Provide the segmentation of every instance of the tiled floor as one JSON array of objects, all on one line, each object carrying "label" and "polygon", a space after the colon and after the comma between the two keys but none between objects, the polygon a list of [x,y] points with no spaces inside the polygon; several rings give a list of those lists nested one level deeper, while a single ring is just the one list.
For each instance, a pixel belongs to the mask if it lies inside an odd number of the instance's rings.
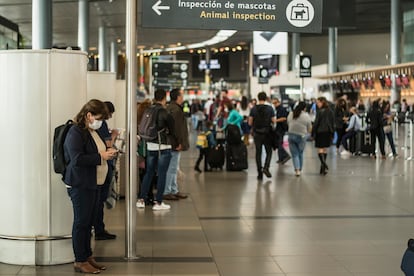
[{"label": "tiled floor", "polygon": [[[285,165],[277,165],[274,155],[271,168],[272,178],[257,182],[253,146],[249,147],[249,170],[242,172],[223,172],[195,173],[193,168],[198,152],[194,149],[183,154],[181,164],[185,177],[180,183],[181,191],[189,193],[189,199],[169,203],[173,206],[170,211],[137,210],[137,253],[142,257],[135,261],[126,262],[124,258],[124,225],[125,209],[123,201],[119,202],[114,210],[106,211],[107,229],[119,235],[115,241],[95,241],[95,255],[109,267],[102,275],[145,275],[250,276],[254,275],[279,276],[388,276],[403,275],[399,267],[407,239],[414,236],[414,182],[412,178],[413,161],[405,161],[402,150],[400,159],[375,160],[365,157],[353,157],[346,159],[337,156],[333,147],[328,155],[329,173],[325,176],[319,176],[319,163],[312,143],[307,143],[304,169],[302,177],[294,177],[291,161]],[[75,275],[71,264],[47,267],[25,267],[0,264],[0,275]]]}]

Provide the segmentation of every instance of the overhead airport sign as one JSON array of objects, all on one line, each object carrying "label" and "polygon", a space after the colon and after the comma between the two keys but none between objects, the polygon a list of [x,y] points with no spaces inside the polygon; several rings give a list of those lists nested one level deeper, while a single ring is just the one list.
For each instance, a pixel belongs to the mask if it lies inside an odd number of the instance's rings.
[{"label": "overhead airport sign", "polygon": [[219,29],[234,30],[259,31],[279,31],[303,33],[318,33],[322,31],[322,16],[323,0],[265,0],[261,1],[253,0],[147,0],[142,1],[143,9],[142,27],[165,28],[221,30]]},{"label": "overhead airport sign", "polygon": [[186,87],[188,78],[188,71],[189,67],[188,65],[188,61],[180,61],[178,60],[174,61],[170,61],[156,60],[152,62],[152,71],[153,83],[154,87],[158,88],[162,88],[167,90],[171,90],[172,88],[181,87]]}]

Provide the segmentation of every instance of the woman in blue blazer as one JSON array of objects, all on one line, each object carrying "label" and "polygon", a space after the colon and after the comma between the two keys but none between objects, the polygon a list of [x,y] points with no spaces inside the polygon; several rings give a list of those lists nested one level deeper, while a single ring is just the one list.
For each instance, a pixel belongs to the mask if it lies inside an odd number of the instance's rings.
[{"label": "woman in blue blazer", "polygon": [[105,265],[98,264],[92,256],[91,241],[91,233],[93,222],[97,208],[97,186],[103,184],[107,173],[107,161],[113,158],[117,152],[111,148],[107,149],[105,144],[96,131],[101,126],[103,121],[108,117],[108,111],[106,106],[103,102],[93,99],[86,103],[74,119],[74,125],[69,130],[64,143],[65,158],[68,163],[64,177],[64,181],[73,205],[73,212],[74,218],[72,232],[72,242],[75,258],[74,268],[77,272],[97,274],[102,270],[106,269]]}]

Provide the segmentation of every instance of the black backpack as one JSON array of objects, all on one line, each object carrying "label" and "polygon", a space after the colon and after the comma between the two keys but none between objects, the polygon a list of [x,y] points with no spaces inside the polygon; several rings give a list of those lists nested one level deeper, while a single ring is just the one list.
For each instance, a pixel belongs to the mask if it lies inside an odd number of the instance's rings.
[{"label": "black backpack", "polygon": [[271,117],[269,113],[268,111],[267,113],[268,107],[265,105],[256,105],[256,114],[253,119],[253,124],[254,130],[256,133],[265,134],[269,133],[271,129]]},{"label": "black backpack", "polygon": [[158,130],[157,122],[158,114],[159,110],[163,108],[162,107],[158,105],[152,105],[145,110],[142,117],[140,124],[139,123],[138,134],[139,136],[146,141],[152,141],[159,140],[159,134],[164,130]]},{"label": "black backpack", "polygon": [[228,144],[235,144],[237,145],[242,143],[241,136],[240,128],[236,125],[229,124],[226,128],[226,140]]},{"label": "black backpack", "polygon": [[66,136],[69,130],[73,125],[73,121],[69,119],[66,123],[55,128],[54,132],[53,145],[53,165],[55,173],[58,173],[64,175],[67,165],[67,161],[65,160],[64,153],[64,144]]}]

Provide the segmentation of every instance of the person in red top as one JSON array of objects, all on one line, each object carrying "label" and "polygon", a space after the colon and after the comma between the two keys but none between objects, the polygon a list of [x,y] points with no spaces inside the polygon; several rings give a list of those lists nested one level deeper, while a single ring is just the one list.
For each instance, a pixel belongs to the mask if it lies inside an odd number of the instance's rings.
[{"label": "person in red top", "polygon": [[221,127],[223,125],[225,125],[225,120],[227,119],[228,115],[228,110],[226,110],[226,104],[232,103],[231,102],[231,101],[228,97],[228,92],[226,89],[222,89],[221,92],[221,99],[219,103],[219,107],[218,107],[215,115],[215,119],[219,121],[218,125]]}]

